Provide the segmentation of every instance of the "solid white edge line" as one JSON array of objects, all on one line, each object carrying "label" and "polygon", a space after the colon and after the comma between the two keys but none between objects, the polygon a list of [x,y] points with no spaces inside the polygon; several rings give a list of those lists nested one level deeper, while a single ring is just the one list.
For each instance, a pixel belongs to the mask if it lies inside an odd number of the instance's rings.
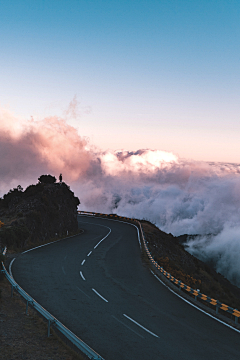
[{"label": "solid white edge line", "polygon": [[92,251],[91,251],[86,255],[89,256],[92,254]]},{"label": "solid white edge line", "polygon": [[13,278],[12,271],[11,267],[12,269],[12,265],[16,258],[15,258],[13,259],[12,260],[9,266],[9,272],[11,277]]},{"label": "solid white edge line", "polygon": [[28,252],[29,252],[38,248],[44,247],[44,246],[56,243],[60,241],[74,237],[79,235],[81,234],[78,234],[74,235],[67,237],[51,242],[35,247],[25,251],[20,254],[24,254]]},{"label": "solid white edge line", "polygon": [[83,280],[86,280],[84,276],[83,275],[82,271],[80,271],[80,274]]},{"label": "solid white edge line", "polygon": [[84,259],[81,264],[82,265],[84,265],[85,261],[85,259]]},{"label": "solid white edge line", "polygon": [[208,316],[224,325],[237,332],[240,333],[240,330],[237,329],[228,324],[212,315],[208,313],[202,309],[198,307],[199,306],[193,304],[189,301],[184,298],[178,294],[168,286],[155,274],[151,271],[155,278],[166,287],[167,287],[167,289],[184,301],[190,305]]},{"label": "solid white edge line", "polygon": [[106,302],[108,302],[108,300],[106,299],[101,295],[93,288],[91,289],[101,298]]},{"label": "solid white edge line", "polygon": [[154,336],[155,337],[159,338],[159,336],[158,336],[149,330],[147,329],[136,321],[131,318],[125,314],[122,315],[124,316],[137,325],[143,329],[147,332]]}]

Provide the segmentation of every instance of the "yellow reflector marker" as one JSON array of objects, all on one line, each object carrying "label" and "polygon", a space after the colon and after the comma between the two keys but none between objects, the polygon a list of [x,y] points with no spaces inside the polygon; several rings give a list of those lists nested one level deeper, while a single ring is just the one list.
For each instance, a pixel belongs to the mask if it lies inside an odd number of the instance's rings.
[{"label": "yellow reflector marker", "polygon": [[207,295],[203,294],[202,295],[201,299],[203,300],[207,300]]},{"label": "yellow reflector marker", "polygon": [[217,305],[217,300],[213,299],[211,299],[210,304],[215,305]]},{"label": "yellow reflector marker", "polygon": [[240,311],[239,311],[235,309],[233,311],[233,315],[237,317],[240,317]]},{"label": "yellow reflector marker", "polygon": [[220,309],[227,311],[229,307],[229,306],[225,304],[221,304]]},{"label": "yellow reflector marker", "polygon": [[185,290],[187,291],[191,291],[191,287],[189,286],[187,286]]}]

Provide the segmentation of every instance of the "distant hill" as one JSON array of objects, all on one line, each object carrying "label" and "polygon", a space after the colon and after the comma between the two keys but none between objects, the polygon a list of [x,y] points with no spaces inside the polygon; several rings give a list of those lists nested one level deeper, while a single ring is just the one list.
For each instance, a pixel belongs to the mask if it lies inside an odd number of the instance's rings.
[{"label": "distant hill", "polygon": [[33,245],[46,242],[52,239],[60,237],[77,231],[78,227],[77,216],[77,207],[80,203],[79,199],[75,197],[69,186],[63,182],[56,183],[56,178],[50,175],[42,175],[36,185],[29,185],[24,192],[20,185],[16,188],[11,190],[0,199],[0,248],[6,246],[10,249],[15,250],[28,248]]}]

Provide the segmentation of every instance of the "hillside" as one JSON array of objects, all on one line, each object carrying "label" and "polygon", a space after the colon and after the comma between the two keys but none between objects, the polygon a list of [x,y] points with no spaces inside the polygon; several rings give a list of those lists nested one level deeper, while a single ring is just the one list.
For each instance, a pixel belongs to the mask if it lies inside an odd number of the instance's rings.
[{"label": "hillside", "polygon": [[4,224],[0,229],[0,248],[6,247],[13,250],[25,249],[36,244],[43,243],[49,240],[70,234],[78,229],[77,216],[77,207],[80,202],[66,183],[62,182],[56,183],[56,179],[48,174],[39,178],[41,180],[35,185],[28,186],[24,192],[20,185],[11,191],[0,199],[0,221]]},{"label": "hillside", "polygon": [[141,221],[149,249],[155,261],[173,276],[187,285],[193,288],[198,289],[203,293],[232,307],[240,309],[240,288],[239,288],[231,283],[222,275],[214,270],[214,268],[203,262],[187,252],[181,243],[181,238],[175,237],[171,234],[167,234],[148,221]]}]

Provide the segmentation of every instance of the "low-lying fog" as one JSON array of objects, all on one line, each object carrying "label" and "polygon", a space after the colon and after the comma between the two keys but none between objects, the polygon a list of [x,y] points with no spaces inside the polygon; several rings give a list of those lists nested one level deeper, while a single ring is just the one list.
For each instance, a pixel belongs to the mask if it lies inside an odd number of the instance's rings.
[{"label": "low-lying fog", "polygon": [[10,189],[20,184],[24,187],[32,183],[36,183],[39,175],[49,173],[58,177],[61,171],[64,180],[69,184],[81,201],[80,209],[99,212],[112,213],[142,219],[147,219],[156,224],[162,230],[177,236],[183,234],[199,234],[196,238],[188,243],[188,251],[203,260],[215,260],[216,270],[240,286],[240,164],[208,163],[182,159],[171,153],[159,150],[117,151],[102,151],[90,144],[86,138],[80,136],[77,130],[66,123],[65,119],[50,117],[40,121],[22,121],[6,111],[0,110],[0,151],[1,155],[0,170],[1,177],[0,192],[1,196]]}]

